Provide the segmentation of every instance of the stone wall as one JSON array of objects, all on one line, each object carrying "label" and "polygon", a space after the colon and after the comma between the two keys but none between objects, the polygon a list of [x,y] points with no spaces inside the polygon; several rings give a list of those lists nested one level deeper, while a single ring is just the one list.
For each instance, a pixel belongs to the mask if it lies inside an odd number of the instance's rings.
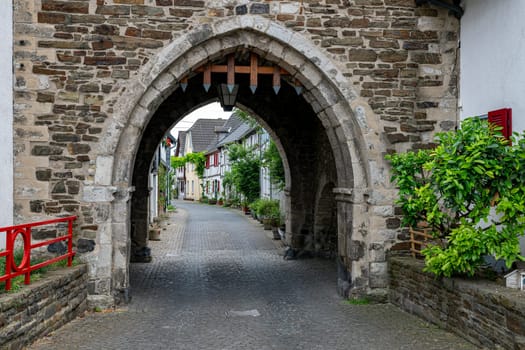
[{"label": "stone wall", "polygon": [[391,302],[405,310],[455,333],[467,339],[480,347],[512,349],[525,349],[525,292],[506,288],[493,282],[482,280],[467,280],[456,278],[445,278],[436,280],[432,275],[422,272],[424,261],[403,257],[391,257],[389,261],[390,279],[390,287],[389,296]]},{"label": "stone wall", "polygon": [[[342,1],[338,0],[291,2],[272,1],[124,0],[60,1],[56,0],[15,0],[15,155],[19,164],[16,179],[16,220],[22,221],[29,216],[70,212],[81,213],[82,235],[91,239],[96,238],[96,208],[81,201],[83,185],[94,181],[96,146],[112,114],[115,101],[126,90],[129,81],[140,78],[139,69],[171,41],[192,29],[225,17],[257,14],[302,34],[306,40],[315,44],[337,65],[356,89],[366,107],[383,122],[376,132],[381,133],[386,147],[391,150],[412,147],[426,147],[434,132],[454,128],[456,118],[456,61],[458,21],[442,9],[415,6],[414,0]],[[361,118],[371,120],[365,109]]]},{"label": "stone wall", "polygon": [[24,287],[20,292],[0,295],[0,349],[20,349],[84,313],[87,307],[87,269],[85,265],[72,267],[48,272],[42,279]]}]

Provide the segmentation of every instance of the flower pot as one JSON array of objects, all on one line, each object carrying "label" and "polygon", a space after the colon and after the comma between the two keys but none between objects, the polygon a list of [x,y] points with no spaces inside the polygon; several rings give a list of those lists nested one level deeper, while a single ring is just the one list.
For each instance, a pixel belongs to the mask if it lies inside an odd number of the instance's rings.
[{"label": "flower pot", "polygon": [[272,220],[268,218],[264,218],[262,221],[264,229],[265,230],[271,230],[272,228]]},{"label": "flower pot", "polygon": [[273,236],[273,240],[281,240],[282,237],[281,236],[280,231],[279,233],[279,228],[275,226],[273,226],[272,228],[271,226]]},{"label": "flower pot", "polygon": [[149,240],[154,241],[160,241],[160,228],[151,228],[153,229],[149,229]]}]

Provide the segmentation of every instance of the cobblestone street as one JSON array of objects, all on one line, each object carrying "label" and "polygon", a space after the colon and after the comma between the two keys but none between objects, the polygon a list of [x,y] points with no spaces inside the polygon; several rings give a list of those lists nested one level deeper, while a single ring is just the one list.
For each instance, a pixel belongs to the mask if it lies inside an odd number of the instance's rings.
[{"label": "cobblestone street", "polygon": [[390,305],[350,305],[336,294],[336,269],[334,263],[326,260],[312,259],[285,261],[282,257],[282,248],[279,243],[270,239],[270,231],[264,231],[261,225],[237,210],[186,202],[176,202],[177,212],[171,215],[166,230],[161,232],[161,241],[150,243],[154,260],[147,264],[133,264],[131,272],[132,300],[130,304],[113,312],[91,313],[74,321],[33,345],[30,349],[205,349],[280,349],[285,350],[304,349],[475,349],[476,347],[449,333],[439,329]]}]

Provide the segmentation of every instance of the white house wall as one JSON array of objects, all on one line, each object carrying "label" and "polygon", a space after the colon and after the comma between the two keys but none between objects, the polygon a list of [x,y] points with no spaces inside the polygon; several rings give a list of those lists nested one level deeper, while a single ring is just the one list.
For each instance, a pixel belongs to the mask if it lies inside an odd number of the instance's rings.
[{"label": "white house wall", "polygon": [[[2,33],[2,40],[0,40],[0,76],[2,80],[0,84],[0,116],[3,126],[0,130],[0,162],[1,166],[0,169],[0,199],[0,226],[7,226],[13,224],[13,139],[12,135],[13,115],[13,76],[12,53],[13,38],[12,23],[12,11],[13,7],[12,0],[2,0],[0,3],[0,33]],[[4,244],[4,239],[0,239],[0,249]]]},{"label": "white house wall", "polygon": [[522,132],[525,128],[525,101],[523,97],[525,90],[525,0],[507,0],[503,1],[485,0],[466,0],[464,3],[465,13],[461,20],[461,41],[460,112],[461,118],[486,114],[489,111],[504,108],[512,108],[513,118],[513,131]]},{"label": "white house wall", "polygon": [[[460,115],[462,119],[472,116],[477,116],[485,114],[489,111],[504,108],[512,108],[512,131],[523,132],[525,129],[525,98],[523,97],[525,90],[525,0],[507,0],[503,1],[485,0],[464,0],[465,13],[461,20],[461,36]],[[521,252],[525,254],[525,239],[521,238]]]}]

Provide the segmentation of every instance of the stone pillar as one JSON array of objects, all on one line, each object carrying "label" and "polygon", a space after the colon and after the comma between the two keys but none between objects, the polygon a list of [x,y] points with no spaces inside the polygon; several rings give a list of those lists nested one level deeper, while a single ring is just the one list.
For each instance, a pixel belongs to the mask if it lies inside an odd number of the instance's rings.
[{"label": "stone pillar", "polygon": [[126,303],[130,300],[129,289],[129,267],[131,252],[131,238],[129,235],[129,223],[127,214],[130,210],[131,195],[135,188],[121,188],[116,192],[115,199],[113,203],[112,222],[112,230],[113,258],[112,274],[113,278],[113,295],[117,304],[122,303]]},{"label": "stone pillar", "polygon": [[291,246],[292,230],[291,232],[292,222],[292,218],[291,199],[290,190],[287,186],[282,192],[282,196],[284,201],[285,219],[285,243],[289,246]]},{"label": "stone pillar", "polygon": [[148,246],[147,248],[148,234],[148,213],[149,207],[148,202],[149,190],[146,188],[140,187],[142,188],[136,188],[132,197],[131,214],[131,262],[147,262],[151,261],[151,256]]},{"label": "stone pillar", "polygon": [[388,273],[385,252],[389,241],[393,241],[390,236],[395,230],[384,231],[384,218],[377,214],[375,203],[379,201],[372,190],[356,188],[352,189],[344,188],[334,188],[338,205],[338,250],[339,254],[338,267],[338,290],[343,296],[356,295],[366,295],[375,299],[384,300],[386,296],[386,289],[388,285]]},{"label": "stone pillar", "polygon": [[[13,116],[13,66],[12,62],[13,52],[13,17],[12,19],[13,7],[12,0],[2,0],[0,3],[0,31],[2,34],[2,40],[0,40],[0,75],[2,79],[0,86],[0,116],[3,122],[4,127],[0,128],[0,143],[2,146],[0,149],[0,182],[0,198],[3,198],[0,202],[0,226],[8,226],[13,224]],[[5,239],[0,236],[0,248],[4,248]]]},{"label": "stone pillar", "polygon": [[337,261],[338,277],[337,286],[339,294],[345,297],[348,297],[352,286],[352,261],[350,257],[354,256],[349,253],[352,237],[352,230],[353,214],[351,197],[352,193],[352,189],[342,188],[334,188],[333,191],[337,205],[337,225],[338,229],[337,233],[338,237],[338,254]]},{"label": "stone pillar", "polygon": [[[93,307],[97,306],[105,308],[110,307],[114,305],[114,297],[112,296],[113,258],[112,225],[110,221],[112,217],[111,208],[118,190],[115,186],[101,185],[109,182],[111,172],[111,168],[100,166],[95,175],[95,181],[98,185],[84,186],[82,200],[86,203],[96,212],[95,221],[98,227],[97,238],[96,244],[93,251],[82,256],[82,260],[88,264],[90,277],[88,285],[88,303],[89,307]],[[101,157],[97,161],[98,165],[106,164],[106,160]]]}]

